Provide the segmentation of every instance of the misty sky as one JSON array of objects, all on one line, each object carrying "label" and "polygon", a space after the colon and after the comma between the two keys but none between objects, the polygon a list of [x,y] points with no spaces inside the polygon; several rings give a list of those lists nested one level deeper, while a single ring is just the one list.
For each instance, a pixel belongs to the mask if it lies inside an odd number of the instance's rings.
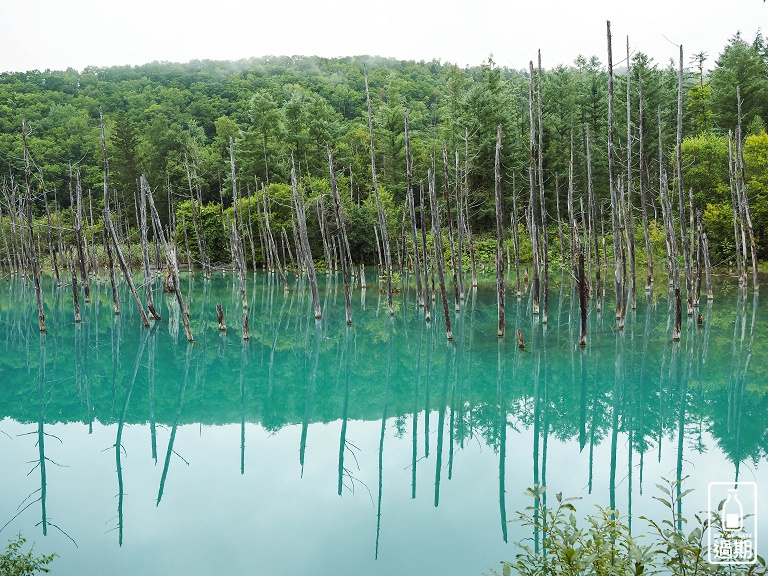
[{"label": "misty sky", "polygon": [[643,50],[662,66],[677,55],[675,44],[683,43],[687,65],[690,54],[707,52],[710,68],[728,40],[739,30],[750,42],[759,28],[768,25],[768,4],[760,0],[735,0],[715,2],[708,0],[649,0],[638,2],[598,0],[521,2],[494,0],[436,1],[402,0],[292,0],[277,2],[226,0],[136,0],[117,2],[110,0],[0,0],[0,72],[73,68],[80,70],[88,66],[135,65],[155,61],[188,61],[192,59],[234,59],[268,55],[317,55],[329,57],[367,54],[417,60],[437,59],[463,66],[480,64],[492,54],[496,64],[523,69],[541,47],[544,68],[571,63],[579,54],[594,55],[606,62],[606,19],[612,22],[615,64],[623,59],[628,34],[632,51]]}]

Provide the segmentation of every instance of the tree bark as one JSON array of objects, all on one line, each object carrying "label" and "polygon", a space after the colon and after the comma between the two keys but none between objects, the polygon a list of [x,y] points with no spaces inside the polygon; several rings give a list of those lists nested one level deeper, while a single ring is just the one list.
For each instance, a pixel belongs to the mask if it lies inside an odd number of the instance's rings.
[{"label": "tree bark", "polygon": [[[47,197],[47,192],[44,191],[43,195],[44,199],[45,209],[48,228],[48,247],[55,278],[57,286],[61,286],[60,276],[58,264],[57,253],[54,247],[53,234],[53,227],[50,209]],[[4,224],[2,220],[2,216],[0,212],[0,228],[2,228],[3,238],[5,240]],[[6,245],[6,254],[7,252],[7,243]]]},{"label": "tree bark", "polygon": [[534,77],[533,62],[529,61],[529,74],[530,78],[529,89],[529,145],[530,149],[529,168],[529,177],[530,197],[529,201],[530,217],[529,223],[532,243],[532,268],[533,276],[532,295],[533,299],[532,310],[533,315],[538,315],[540,310],[539,291],[539,266],[538,225],[537,221],[538,217],[536,209],[537,200],[535,191],[536,185],[535,165],[536,127],[534,116]]},{"label": "tree bark", "polygon": [[292,156],[291,161],[291,181],[293,201],[295,208],[302,248],[309,277],[313,301],[315,319],[320,319],[322,316],[317,281],[314,264],[308,239],[306,225],[306,215],[303,201],[299,195],[296,177],[295,164]]},{"label": "tree bark", "polygon": [[119,298],[115,274],[114,261],[109,235],[106,224],[106,210],[103,214],[104,230],[104,244],[107,257],[107,264],[109,268],[109,272],[113,303],[113,310],[115,315],[119,315],[120,311]]},{"label": "tree bark", "polygon": [[459,289],[459,297],[462,302],[465,298],[464,282],[463,267],[463,249],[464,223],[463,202],[461,193],[462,189],[459,178],[460,169],[459,164],[459,153],[457,148],[455,151],[455,191],[457,211],[457,258]]},{"label": "tree bark", "polygon": [[548,273],[549,267],[548,246],[547,213],[545,199],[543,168],[543,131],[542,108],[542,77],[541,52],[539,49],[538,54],[537,102],[538,120],[538,148],[537,152],[538,162],[538,179],[540,204],[541,230],[542,242],[541,251],[543,274],[541,320],[543,324],[547,324],[548,314]]},{"label": "tree bark", "polygon": [[755,292],[759,291],[759,286],[755,238],[753,229],[746,183],[745,166],[743,151],[743,141],[741,123],[741,104],[740,87],[737,85],[737,107],[738,113],[737,134],[738,132],[737,143],[739,174],[741,183],[740,190],[741,190],[740,199],[744,214],[749,235],[753,277],[753,288]]},{"label": "tree bark", "polygon": [[596,297],[596,311],[600,313],[602,302],[601,275],[601,258],[600,258],[597,210],[597,204],[594,193],[592,175],[590,132],[588,123],[585,127],[586,143],[587,175],[587,183],[589,211],[591,215],[590,227],[593,235],[595,254],[595,273],[596,287],[595,291]]},{"label": "tree bark", "polygon": [[146,187],[140,186],[140,238],[141,244],[145,291],[147,308],[154,320],[158,321],[162,320],[155,308],[152,289],[153,285],[153,279],[150,267],[149,249],[148,245],[146,205],[147,201],[146,196]]},{"label": "tree bark", "polygon": [[676,140],[677,166],[677,177],[679,201],[679,211],[680,231],[686,282],[687,314],[693,316],[693,295],[692,266],[688,248],[687,227],[686,223],[683,174],[682,151],[682,128],[683,106],[683,46],[679,45],[678,91],[677,131]]},{"label": "tree bark", "polygon": [[[332,150],[328,146],[328,157],[331,187],[334,203],[337,226],[342,239],[340,243],[346,242],[346,229],[343,217],[342,209],[336,180]],[[352,318],[350,292],[348,269],[346,256],[342,253],[340,258],[343,278],[346,316],[346,321],[347,325],[352,325]]]},{"label": "tree bark", "polygon": [[90,302],[90,292],[87,269],[86,270],[85,250],[83,245],[82,224],[82,211],[81,207],[82,201],[82,189],[80,181],[80,171],[78,167],[76,173],[75,202],[71,203],[75,206],[75,212],[73,216],[74,234],[78,257],[79,268],[81,273],[84,295],[84,300],[86,303]]},{"label": "tree bark", "polygon": [[222,304],[217,302],[216,306],[218,329],[221,331],[227,331],[226,324]]},{"label": "tree bark", "polygon": [[[734,167],[734,157],[732,141],[732,133],[729,129],[728,139],[729,157],[729,177],[734,223],[734,232],[735,248],[737,264],[737,272],[740,286],[744,281],[742,250],[744,246],[742,239],[744,235],[743,223],[740,217],[740,212],[739,208],[740,204],[738,200],[736,177]],[[741,238],[739,233],[741,227]]]},{"label": "tree bark", "polygon": [[161,231],[159,237],[166,255],[167,264],[172,276],[174,292],[182,317],[182,321],[188,342],[194,341],[189,322],[189,312],[181,294],[178,265],[175,247],[172,240],[166,241],[165,236],[161,228],[160,218],[155,206],[152,193],[146,180],[143,175],[140,180],[140,184],[148,202],[153,219],[157,227]]},{"label": "tree bark", "polygon": [[434,179],[434,174],[430,169],[428,172],[428,182],[430,202],[430,209],[432,217],[432,228],[435,258],[437,269],[443,310],[445,319],[447,339],[453,340],[450,314],[448,308],[448,301],[445,283],[444,256],[439,210],[437,202]]},{"label": "tree bark", "polygon": [[497,239],[496,258],[496,274],[497,296],[498,320],[498,330],[497,334],[499,338],[504,337],[505,331],[505,293],[503,251],[504,246],[503,237],[503,218],[501,200],[501,166],[500,162],[502,129],[500,124],[497,129],[497,136],[495,158],[495,196]]},{"label": "tree bark", "polygon": [[619,210],[618,197],[616,190],[614,135],[614,86],[611,31],[610,20],[607,25],[608,59],[608,90],[609,94],[608,107],[608,161],[609,183],[612,213],[613,244],[614,254],[614,270],[616,305],[616,317],[619,329],[623,327],[624,310],[625,304],[623,300],[623,281],[621,271],[620,240],[620,227],[618,211]]},{"label": "tree bark", "polygon": [[370,98],[366,67],[363,68],[366,93],[371,150],[372,179],[376,202],[384,254],[387,291],[387,296],[388,310],[390,315],[394,315],[394,311],[392,295],[391,260],[389,245],[389,240],[385,216],[381,202],[377,178],[375,162],[374,134]]},{"label": "tree bark", "polygon": [[580,332],[579,345],[582,347],[586,347],[587,343],[587,287],[585,271],[585,261],[583,248],[580,247],[578,259],[578,276],[579,292],[580,314]]},{"label": "tree bark", "polygon": [[74,317],[75,323],[81,323],[81,315],[77,282],[77,271],[75,266],[74,247],[70,253],[70,267],[72,283],[72,289],[74,313]]},{"label": "tree bark", "polygon": [[652,288],[654,272],[653,271],[653,256],[651,248],[648,217],[647,202],[646,168],[645,163],[644,140],[644,111],[642,83],[642,75],[638,72],[638,90],[639,112],[638,128],[639,146],[640,197],[643,222],[644,238],[645,243],[648,272],[645,291],[650,292]]},{"label": "tree bark", "polygon": [[236,177],[236,171],[234,153],[234,144],[233,139],[230,135],[229,141],[230,163],[233,194],[233,203],[234,225],[232,239],[237,257],[236,261],[238,269],[239,284],[243,310],[247,310],[248,306],[246,290],[246,267],[245,260],[242,253],[242,244],[240,236],[240,230],[238,197]]},{"label": "tree bark", "polygon": [[627,50],[626,71],[627,93],[626,103],[627,113],[627,201],[626,228],[628,261],[629,267],[629,288],[628,292],[629,302],[632,310],[636,310],[636,277],[635,254],[634,228],[633,211],[633,184],[632,161],[632,133],[631,112],[630,73],[631,69],[630,62],[629,39],[627,36]]},{"label": "tree bark", "polygon": [[424,293],[425,315],[425,321],[431,321],[431,309],[432,295],[434,291],[434,283],[432,283],[432,288],[430,291],[429,272],[429,259],[427,243],[426,222],[426,214],[424,197],[425,195],[423,181],[420,184],[420,207],[422,246],[424,281]]},{"label": "tree bark", "polygon": [[109,172],[106,147],[106,142],[104,122],[103,116],[100,111],[101,137],[104,171],[104,214],[105,226],[113,243],[122,271],[130,290],[140,316],[142,322],[145,327],[149,328],[150,324],[139,297],[128,265],[122,253],[114,227],[111,218],[109,208],[109,195],[108,191],[109,179]]},{"label": "tree bark", "polygon": [[413,246],[414,260],[414,272],[416,280],[417,290],[417,299],[419,307],[424,307],[424,290],[422,285],[421,272],[421,260],[417,234],[415,210],[413,194],[413,169],[410,145],[408,115],[408,108],[404,109],[404,126],[406,157],[407,181],[407,198],[411,229],[411,234]]},{"label": "tree bark", "polygon": [[513,212],[511,216],[511,225],[513,237],[514,258],[514,262],[516,278],[516,295],[519,300],[521,296],[520,271],[519,262],[519,220],[517,200],[517,193],[515,176],[513,172],[513,192],[512,196],[513,206]]},{"label": "tree bark", "polygon": [[46,332],[46,327],[45,316],[42,298],[38,263],[34,239],[31,185],[31,172],[27,144],[27,132],[26,123],[23,119],[22,124],[23,158],[25,170],[26,196],[26,217],[28,225],[29,241],[28,249],[29,253],[29,258],[31,265],[37,303],[38,312],[39,328],[40,332]]},{"label": "tree bark", "polygon": [[442,144],[444,171],[444,190],[446,205],[446,216],[448,224],[449,252],[450,250],[451,264],[453,277],[454,301],[456,313],[460,310],[460,305],[459,286],[457,274],[457,263],[453,229],[453,220],[451,211],[450,192],[450,183],[448,165],[447,149],[445,141],[443,139]]}]

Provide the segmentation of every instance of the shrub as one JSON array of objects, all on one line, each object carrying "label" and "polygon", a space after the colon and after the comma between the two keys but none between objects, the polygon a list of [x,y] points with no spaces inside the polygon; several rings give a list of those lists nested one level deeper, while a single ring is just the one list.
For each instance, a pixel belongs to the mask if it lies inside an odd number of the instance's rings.
[{"label": "shrub", "polygon": [[502,562],[502,572],[506,576],[513,571],[524,576],[549,574],[613,576],[661,573],[680,574],[766,574],[765,561],[758,555],[756,564],[728,566],[708,563],[707,530],[721,530],[719,515],[695,515],[695,527],[687,534],[681,529],[686,520],[677,514],[677,502],[691,490],[679,491],[680,481],[665,481],[666,485],[657,485],[663,495],[655,498],[669,510],[671,517],[659,522],[640,517],[649,523],[650,532],[646,544],[643,537],[632,536],[625,517],[620,516],[617,510],[598,507],[597,513],[588,516],[580,523],[574,503],[579,498],[563,498],[561,493],[556,494],[556,505],[547,507],[543,487],[529,488],[525,493],[534,499],[534,505],[517,514],[523,525],[532,527],[542,535],[541,546],[521,542],[517,544],[521,550],[515,562]]},{"label": "shrub", "polygon": [[26,554],[21,552],[21,550],[26,541],[20,534],[15,540],[10,541],[4,554],[0,554],[0,574],[4,576],[30,576],[38,572],[46,573],[50,571],[47,567],[55,558],[56,554],[36,556],[33,555],[33,549],[30,549]]}]

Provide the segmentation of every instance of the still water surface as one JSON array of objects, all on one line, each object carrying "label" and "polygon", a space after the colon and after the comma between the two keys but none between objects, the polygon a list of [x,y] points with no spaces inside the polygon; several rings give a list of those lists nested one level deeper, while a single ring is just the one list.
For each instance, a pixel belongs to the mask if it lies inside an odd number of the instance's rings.
[{"label": "still water surface", "polygon": [[[523,491],[536,483],[581,499],[576,508],[585,512],[613,503],[624,514],[631,514],[633,533],[647,531],[641,514],[662,518],[666,510],[654,500],[656,482],[688,476],[682,513],[690,516],[706,507],[709,481],[757,481],[759,501],[767,502],[768,346],[765,340],[766,302],[740,295],[730,279],[720,279],[714,303],[702,305],[702,326],[684,319],[682,343],[672,344],[667,286],[658,286],[649,299],[642,295],[623,332],[617,334],[609,300],[602,315],[590,310],[589,347],[578,349],[578,301],[569,284],[553,283],[547,327],[531,322],[528,301],[508,297],[506,341],[496,339],[496,300],[492,285],[479,287],[454,317],[454,343],[447,344],[440,310],[426,325],[410,287],[396,297],[396,313],[391,319],[375,287],[353,291],[353,327],[345,327],[343,288],[338,276],[321,277],[324,320],[314,321],[308,287],[301,283],[286,294],[272,276],[249,276],[251,340],[240,339],[239,292],[232,275],[183,278],[185,297],[189,297],[195,343],[188,346],[172,299],[156,293],[163,321],[145,331],[123,286],[121,316],[113,316],[108,283],[92,286],[92,303],[83,305],[83,324],[73,322],[70,288],[44,283],[48,335],[38,334],[33,292],[18,279],[3,282],[0,296],[0,507],[1,543],[21,532],[42,552],[56,552],[55,573],[62,575],[89,573],[189,575],[221,573],[292,574],[479,574],[518,553],[514,542],[535,534],[512,519],[532,502]],[[230,331],[218,332],[214,303],[223,302]],[[526,351],[519,350],[513,338],[517,327],[524,333]],[[768,510],[758,518],[759,531],[768,537]]]}]

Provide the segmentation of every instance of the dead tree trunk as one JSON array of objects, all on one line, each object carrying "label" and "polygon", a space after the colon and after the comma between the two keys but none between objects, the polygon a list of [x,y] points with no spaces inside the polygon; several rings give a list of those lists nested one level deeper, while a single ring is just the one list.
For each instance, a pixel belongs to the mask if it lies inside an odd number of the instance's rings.
[{"label": "dead tree trunk", "polygon": [[22,273],[26,279],[26,264],[24,252],[20,244],[20,239],[22,234],[21,227],[21,214],[17,212],[17,202],[15,198],[15,185],[12,181],[11,184],[3,187],[8,205],[10,221],[10,232],[13,249],[12,259],[14,263],[14,268],[17,273]]},{"label": "dead tree trunk", "polygon": [[[293,253],[290,248],[290,243],[284,226],[281,230],[281,241],[283,248],[283,252],[287,249],[290,262],[295,274],[298,278],[299,274],[299,270],[300,266],[294,259]],[[297,256],[298,259],[298,253]],[[287,261],[286,264],[287,267]]]},{"label": "dead tree trunk", "polygon": [[231,173],[233,192],[233,202],[234,224],[233,235],[232,240],[235,245],[236,251],[239,257],[237,260],[239,284],[243,310],[246,311],[248,306],[246,291],[246,277],[245,262],[242,256],[242,244],[240,236],[240,226],[238,212],[238,200],[233,138],[230,136],[229,142],[230,160]]},{"label": "dead tree trunk", "polygon": [[90,302],[90,292],[87,272],[86,267],[85,252],[83,244],[82,227],[82,211],[81,207],[82,201],[82,188],[80,182],[80,171],[78,167],[76,172],[75,200],[71,200],[71,205],[74,206],[73,222],[75,243],[76,244],[79,267],[81,274],[81,279],[83,284],[84,300],[86,303]]},{"label": "dead tree trunk", "polygon": [[460,310],[460,301],[458,280],[457,273],[457,263],[453,229],[453,220],[451,212],[450,193],[450,183],[448,165],[447,149],[444,139],[442,145],[444,169],[444,189],[446,204],[446,216],[448,223],[448,232],[451,263],[453,277],[454,299],[456,313]]},{"label": "dead tree trunk", "polygon": [[226,331],[226,324],[222,305],[219,301],[216,305],[218,328],[221,331]]},{"label": "dead tree trunk", "polygon": [[502,130],[500,124],[497,129],[497,136],[495,158],[495,196],[496,218],[497,238],[496,261],[496,274],[498,317],[498,338],[504,337],[505,331],[505,292],[503,250],[504,246],[503,231],[503,220],[501,200],[501,144]]},{"label": "dead tree trunk", "polygon": [[539,295],[539,274],[538,217],[536,209],[537,200],[535,191],[536,185],[535,163],[536,127],[534,116],[534,73],[532,60],[529,64],[530,83],[529,84],[529,122],[530,126],[529,137],[530,154],[529,163],[529,177],[530,197],[529,201],[530,219],[529,223],[532,243],[532,256],[533,260],[532,265],[533,278],[532,295],[533,299],[532,310],[533,315],[538,315],[540,306]]},{"label": "dead tree trunk", "polygon": [[570,246],[570,259],[571,267],[570,271],[578,280],[577,269],[578,266],[577,253],[578,233],[573,202],[574,184],[573,140],[573,134],[571,131],[571,137],[569,159],[569,173],[567,195],[567,203],[568,221],[570,236],[569,242]]},{"label": "dead tree trunk", "polygon": [[192,257],[189,245],[188,236],[185,218],[186,217],[182,216],[182,226],[184,238],[185,255],[187,260],[187,270],[190,275],[193,271],[193,266]]},{"label": "dead tree trunk", "polygon": [[28,227],[29,241],[28,246],[29,258],[32,269],[33,281],[35,289],[38,311],[39,328],[40,332],[46,332],[45,314],[42,299],[39,271],[39,265],[37,259],[34,236],[31,183],[31,172],[27,144],[27,133],[26,122],[22,120],[23,156],[25,171],[26,195],[26,216]]},{"label": "dead tree trunk", "polygon": [[511,225],[513,237],[514,258],[514,262],[516,278],[516,295],[519,300],[521,297],[521,291],[519,257],[519,220],[517,198],[517,193],[515,176],[513,172],[513,191],[512,195],[513,207],[513,212],[511,216]]},{"label": "dead tree trunk", "polygon": [[627,179],[626,226],[627,250],[629,269],[629,287],[628,294],[630,306],[632,310],[636,309],[636,279],[635,256],[634,226],[633,211],[632,134],[631,111],[630,75],[631,69],[630,62],[629,39],[627,36],[627,50],[626,71],[627,93],[626,103],[627,115],[627,143],[626,147],[627,159]]},{"label": "dead tree trunk", "polygon": [[2,203],[0,203],[0,232],[2,233],[2,237],[8,269],[11,274],[14,272],[13,258],[10,249],[6,234],[5,225],[2,209]]},{"label": "dead tree trunk", "polygon": [[588,200],[590,217],[590,226],[593,237],[595,253],[595,274],[596,286],[595,290],[596,298],[595,303],[597,312],[601,311],[602,300],[601,277],[601,260],[600,256],[597,212],[597,205],[594,193],[592,177],[591,150],[589,125],[585,125],[586,143],[587,179]]},{"label": "dead tree trunk", "polygon": [[269,217],[269,211],[266,199],[266,190],[262,183],[261,191],[262,197],[265,229],[267,237],[268,249],[271,249],[273,255],[273,259],[277,267],[278,273],[280,278],[283,283],[285,292],[290,290],[283,264],[280,259],[277,248],[271,229]]},{"label": "dead tree trunk", "polygon": [[434,177],[434,173],[430,170],[428,172],[428,182],[430,202],[430,208],[432,219],[432,227],[435,259],[437,268],[443,310],[445,319],[447,339],[453,340],[450,314],[448,308],[448,298],[445,284],[444,255],[444,250],[442,238],[439,209],[436,196]]},{"label": "dead tree trunk", "polygon": [[[336,180],[332,150],[328,146],[328,157],[331,186],[334,204],[337,226],[341,237],[339,244],[346,243],[346,229],[343,217],[342,209]],[[350,278],[348,273],[347,258],[343,251],[342,245],[340,246],[341,258],[340,256],[344,288],[346,319],[347,326],[352,324],[352,318],[350,292]]]},{"label": "dead tree trunk", "polygon": [[[60,276],[58,264],[57,252],[54,246],[53,233],[53,227],[50,209],[47,197],[47,192],[44,191],[43,193],[48,230],[48,248],[51,261],[57,286],[61,286]],[[4,224],[2,221],[2,217],[0,212],[0,227],[2,227],[3,235],[4,238]],[[6,246],[6,253],[7,251],[7,244]]]},{"label": "dead tree trunk", "polygon": [[547,324],[548,314],[548,274],[549,266],[548,247],[547,213],[545,199],[543,169],[543,131],[542,108],[542,79],[541,52],[539,49],[538,54],[537,104],[538,118],[538,148],[537,152],[538,162],[538,176],[540,207],[542,245],[541,250],[543,273],[542,301],[541,320],[543,324]]},{"label": "dead tree trunk", "polygon": [[97,282],[99,273],[98,258],[95,242],[95,233],[93,211],[92,196],[90,187],[88,192],[89,210],[89,217],[91,236],[91,252],[92,270],[97,276]]},{"label": "dead tree trunk", "polygon": [[708,241],[706,232],[702,226],[701,243],[702,253],[704,261],[704,266],[706,282],[707,298],[710,301],[714,299],[711,275],[711,264],[709,256]]},{"label": "dead tree trunk", "polygon": [[460,183],[459,176],[460,171],[459,164],[459,154],[458,149],[455,152],[455,189],[457,212],[457,258],[459,289],[459,296],[461,301],[464,301],[465,297],[463,267],[463,256],[464,216],[462,195],[461,193],[462,187]]},{"label": "dead tree trunk", "polygon": [[306,223],[306,217],[303,200],[299,197],[298,186],[296,176],[295,165],[292,156],[291,173],[291,180],[293,201],[295,208],[301,240],[301,244],[309,277],[313,300],[315,318],[319,320],[322,316],[316,275],[314,265],[307,234]]},{"label": "dead tree trunk", "polygon": [[148,232],[146,206],[147,201],[146,194],[146,187],[140,186],[140,201],[139,205],[140,213],[140,239],[142,254],[142,259],[146,300],[148,310],[153,319],[157,321],[162,319],[155,309],[152,289],[153,285],[153,279],[150,267],[149,248],[147,230]]},{"label": "dead tree trunk", "polygon": [[116,232],[111,219],[109,208],[109,195],[108,191],[109,179],[109,172],[107,156],[104,118],[100,111],[101,135],[101,139],[104,170],[104,214],[105,226],[113,243],[122,271],[133,297],[142,322],[145,327],[149,328],[150,324],[138,295],[129,267],[122,253],[118,240]]},{"label": "dead tree trunk", "polygon": [[469,161],[468,143],[469,137],[467,128],[465,128],[465,157],[464,180],[464,207],[467,236],[467,240],[469,245],[471,266],[472,282],[472,287],[476,288],[478,284],[477,282],[476,261],[475,247],[471,229],[471,222],[468,199],[469,193],[468,179]]},{"label": "dead tree trunk", "polygon": [[[692,226],[692,231],[695,230],[695,236],[693,250],[695,250],[695,258],[696,270],[694,296],[694,305],[698,310],[700,300],[702,276],[703,270],[702,239],[702,227],[700,210],[698,211],[695,222],[695,226]],[[690,189],[690,194],[691,204],[690,209],[693,214],[692,189]]]},{"label": "dead tree trunk", "polygon": [[666,174],[662,173],[661,186],[661,196],[667,239],[669,250],[669,259],[672,263],[671,271],[673,276],[673,285],[676,309],[675,314],[675,323],[673,329],[672,341],[679,341],[681,338],[681,319],[682,312],[681,307],[680,284],[677,240],[674,228],[674,218],[668,184]]},{"label": "dead tree trunk", "polygon": [[[255,244],[253,238],[253,230],[251,208],[252,200],[252,194],[249,186],[247,186],[247,190],[248,200],[247,204],[248,220],[247,225],[252,268],[255,273],[256,270],[256,259]],[[264,246],[262,243],[262,252],[266,260],[271,262],[271,258],[267,258],[267,255],[271,252],[268,248],[264,250]],[[262,228],[262,223],[259,223],[259,227]]]},{"label": "dead tree trunk", "polygon": [[376,202],[384,254],[387,291],[387,296],[388,310],[390,315],[394,315],[394,311],[392,295],[392,285],[391,260],[386,220],[380,198],[375,163],[374,133],[369,90],[368,86],[367,71],[364,65],[364,77],[366,93],[371,150],[372,179]]},{"label": "dead tree trunk", "polygon": [[741,122],[741,106],[740,87],[737,85],[737,108],[738,112],[737,135],[737,145],[739,172],[739,178],[736,179],[741,182],[740,191],[740,202],[745,218],[747,228],[749,235],[753,277],[753,288],[755,292],[759,291],[758,270],[757,266],[756,245],[752,222],[746,183],[745,165],[743,153],[743,142]]},{"label": "dead tree trunk", "polygon": [[650,293],[653,282],[653,257],[651,248],[647,208],[647,197],[646,174],[644,146],[644,113],[642,83],[642,75],[638,72],[638,89],[639,111],[638,129],[639,145],[639,167],[640,177],[639,181],[640,187],[641,213],[642,212],[644,236],[648,272],[645,291]]},{"label": "dead tree trunk", "polygon": [[407,183],[407,200],[410,219],[414,258],[414,272],[416,280],[417,290],[417,299],[419,307],[424,307],[424,290],[422,285],[421,272],[421,265],[416,224],[415,210],[413,194],[413,168],[410,147],[408,116],[408,108],[404,109],[404,126],[406,157]]},{"label": "dead tree trunk", "polygon": [[77,282],[77,271],[75,266],[74,247],[70,253],[70,267],[71,275],[72,289],[74,312],[74,317],[75,323],[81,323],[81,314],[79,302],[79,296]]},{"label": "dead tree trunk", "polygon": [[154,222],[160,232],[159,237],[166,255],[166,261],[172,275],[174,287],[174,291],[181,314],[183,324],[188,342],[194,341],[189,322],[189,311],[183,299],[180,288],[179,273],[175,247],[172,239],[166,240],[164,232],[162,231],[160,219],[154,203],[152,193],[146,180],[142,174],[140,181],[142,192],[146,196]]},{"label": "dead tree trunk", "polygon": [[[736,176],[734,166],[734,157],[732,141],[732,134],[730,130],[728,136],[729,160],[729,177],[734,223],[734,235],[737,266],[737,272],[740,286],[744,283],[743,260],[742,251],[745,245],[743,241],[744,233],[743,223],[740,217],[739,207],[741,203],[737,201],[738,196],[737,191]],[[739,233],[741,227],[741,238]]]},{"label": "dead tree trunk", "polygon": [[580,246],[578,260],[578,285],[580,309],[580,334],[579,345],[586,348],[587,342],[587,285],[585,271],[585,260],[583,247]]},{"label": "dead tree trunk", "polygon": [[610,22],[608,20],[607,25],[608,59],[608,87],[609,95],[608,106],[608,154],[609,184],[612,209],[613,245],[614,253],[614,269],[616,304],[616,317],[620,330],[623,326],[624,310],[625,304],[623,298],[623,281],[621,269],[620,242],[619,204],[616,188],[615,161],[614,134],[614,85],[612,51],[612,44]]},{"label": "dead tree trunk", "polygon": [[683,105],[683,48],[680,44],[679,49],[678,89],[677,133],[676,140],[677,166],[677,177],[679,201],[679,215],[681,242],[682,249],[686,283],[687,311],[688,316],[693,316],[693,292],[692,269],[687,240],[688,240],[685,210],[682,153],[682,127]]},{"label": "dead tree trunk", "polygon": [[424,293],[425,315],[425,321],[431,321],[431,309],[432,295],[434,291],[434,284],[432,284],[432,289],[430,289],[429,258],[428,254],[426,228],[426,214],[424,197],[425,195],[423,181],[420,181],[420,207],[422,246],[424,281]]},{"label": "dead tree trunk", "polygon": [[119,298],[115,274],[114,261],[109,235],[106,223],[106,210],[103,214],[104,230],[104,244],[107,257],[107,264],[109,268],[109,273],[113,302],[113,310],[115,315],[119,315],[120,311]]},{"label": "dead tree trunk", "polygon": [[327,232],[327,228],[325,220],[325,213],[322,193],[318,196],[318,200],[315,205],[323,249],[326,273],[330,273],[333,265],[332,258],[332,252]]}]

